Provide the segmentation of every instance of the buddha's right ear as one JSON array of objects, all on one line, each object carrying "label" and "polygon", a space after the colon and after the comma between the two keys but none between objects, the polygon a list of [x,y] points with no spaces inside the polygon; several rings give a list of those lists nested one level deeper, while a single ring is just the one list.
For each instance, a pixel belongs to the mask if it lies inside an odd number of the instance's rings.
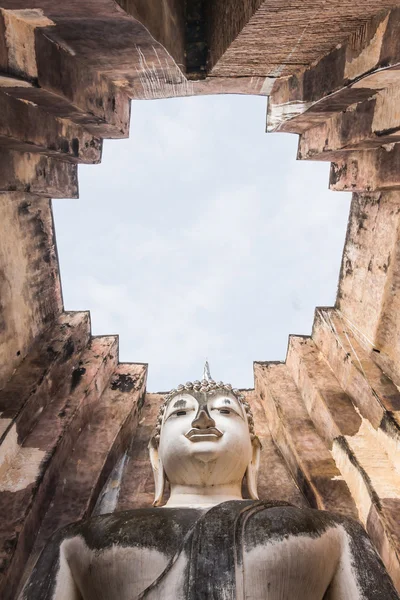
[{"label": "buddha's right ear", "polygon": [[160,506],[162,503],[163,496],[165,484],[165,475],[163,465],[161,460],[159,456],[158,445],[157,441],[153,436],[150,440],[148,447],[150,456],[150,460],[153,472],[154,479],[155,485],[155,495],[153,503],[153,506]]},{"label": "buddha's right ear", "polygon": [[260,463],[260,453],[262,448],[261,443],[258,437],[254,435],[252,441],[252,458],[246,472],[247,481],[247,485],[251,500],[252,499],[257,500],[259,499],[258,495],[257,486],[258,474]]}]

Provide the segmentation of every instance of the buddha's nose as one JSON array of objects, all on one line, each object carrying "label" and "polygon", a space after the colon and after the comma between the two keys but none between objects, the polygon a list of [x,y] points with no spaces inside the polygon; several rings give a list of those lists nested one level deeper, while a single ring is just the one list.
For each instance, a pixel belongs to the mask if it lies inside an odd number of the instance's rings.
[{"label": "buddha's nose", "polygon": [[192,428],[202,429],[215,428],[215,422],[210,416],[207,408],[201,408],[198,412],[195,418],[192,422]]}]

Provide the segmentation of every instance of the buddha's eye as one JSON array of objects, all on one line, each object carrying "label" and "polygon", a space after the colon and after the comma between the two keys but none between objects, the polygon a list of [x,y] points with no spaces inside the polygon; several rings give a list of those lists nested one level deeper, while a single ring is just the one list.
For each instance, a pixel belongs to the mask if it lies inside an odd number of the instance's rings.
[{"label": "buddha's eye", "polygon": [[187,411],[183,410],[179,410],[181,411],[178,411],[175,413],[177,417],[181,416],[185,416],[187,413]]},{"label": "buddha's eye", "polygon": [[217,411],[221,414],[225,415],[229,415],[233,412],[230,408],[226,407],[215,407],[210,410],[212,411]]}]

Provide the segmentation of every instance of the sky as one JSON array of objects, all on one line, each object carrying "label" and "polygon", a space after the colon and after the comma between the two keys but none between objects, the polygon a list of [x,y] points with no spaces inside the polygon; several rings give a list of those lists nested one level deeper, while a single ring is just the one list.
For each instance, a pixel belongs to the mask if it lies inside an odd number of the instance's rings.
[{"label": "sky", "polygon": [[79,165],[80,199],[54,199],[53,204],[65,310],[90,310],[93,335],[119,334],[121,362],[149,362],[148,391],[165,391],[187,381],[201,379],[204,362],[208,358],[213,378],[241,388],[253,388],[253,361],[285,360],[288,334],[310,335],[315,307],[334,305],[351,195],[328,190],[329,163],[296,161],[297,135],[265,133],[267,98],[246,96],[212,96],[150,101],[133,101],[130,138],[126,140],[105,140],[101,165]]}]

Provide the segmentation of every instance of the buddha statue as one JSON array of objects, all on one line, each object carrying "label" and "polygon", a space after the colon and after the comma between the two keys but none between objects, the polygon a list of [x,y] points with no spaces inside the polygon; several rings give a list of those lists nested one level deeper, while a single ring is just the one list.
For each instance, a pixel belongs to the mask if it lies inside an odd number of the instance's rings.
[{"label": "buddha statue", "polygon": [[[293,507],[284,502],[271,502],[257,498],[257,475],[261,445],[255,433],[251,408],[239,391],[228,385],[213,382],[206,368],[204,380],[179,386],[165,397],[149,447],[155,482],[154,507],[102,515],[65,527],[54,535],[43,551],[21,595],[24,600],[341,600],[394,600],[399,598],[383,565],[361,525],[353,520],[323,511]],[[165,505],[161,507],[166,480],[170,486],[170,496]],[[242,482],[245,477],[250,498],[242,499]]]}]

